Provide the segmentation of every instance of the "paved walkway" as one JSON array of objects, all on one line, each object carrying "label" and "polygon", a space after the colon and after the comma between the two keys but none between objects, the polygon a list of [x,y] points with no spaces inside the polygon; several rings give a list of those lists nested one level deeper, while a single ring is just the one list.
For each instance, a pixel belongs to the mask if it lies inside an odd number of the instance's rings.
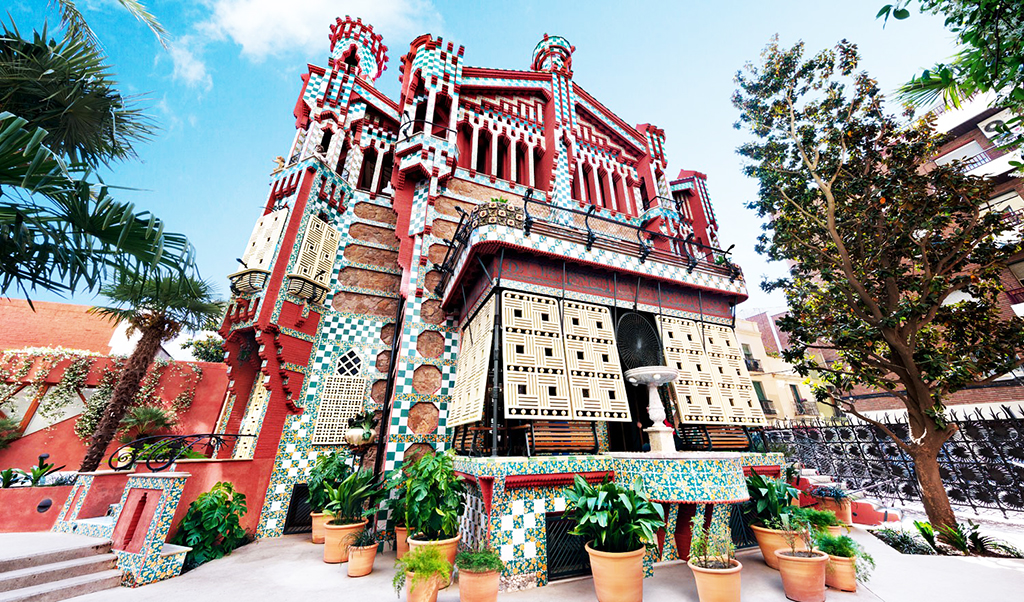
[{"label": "paved walkway", "polygon": [[[308,534],[259,541],[241,548],[228,557],[210,563],[177,578],[136,589],[112,590],[73,599],[77,602],[163,602],[167,600],[214,600],[218,602],[277,602],[284,600],[335,599],[362,602],[397,599],[391,586],[394,553],[379,554],[372,575],[352,580],[345,575],[345,565],[326,565],[321,560],[321,547],[308,542]],[[870,582],[855,594],[828,590],[829,601],[940,602],[1011,601],[1024,599],[1024,560],[1001,560],[970,558],[907,556],[899,554],[861,529],[853,534],[875,558],[879,566]],[[743,600],[750,602],[785,602],[779,574],[765,566],[757,550],[746,550],[737,555],[743,565]],[[691,572],[682,562],[656,566],[656,577],[645,581],[645,600],[652,602],[698,601]],[[551,601],[566,602],[594,602],[593,582],[586,578],[520,592],[501,594],[498,601],[513,602]],[[438,602],[456,602],[459,598],[456,585],[438,595]]]}]

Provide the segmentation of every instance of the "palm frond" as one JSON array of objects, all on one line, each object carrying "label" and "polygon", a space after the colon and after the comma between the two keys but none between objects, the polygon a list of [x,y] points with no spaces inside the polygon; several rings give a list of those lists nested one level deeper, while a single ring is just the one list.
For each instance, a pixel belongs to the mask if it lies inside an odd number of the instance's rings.
[{"label": "palm frond", "polygon": [[[61,25],[72,35],[84,37],[92,46],[99,46],[98,40],[82,14],[78,9],[74,0],[51,0],[51,4],[56,4],[62,18]],[[147,26],[154,34],[161,45],[167,49],[167,32],[152,13],[140,2],[136,0],[116,0],[118,4],[132,16]]]},{"label": "palm frond", "polygon": [[940,101],[948,108],[960,108],[962,104],[978,92],[971,79],[964,76],[960,67],[960,58],[959,54],[950,64],[939,64],[930,69],[925,70],[897,89],[896,97],[903,102],[915,107],[931,107]]},{"label": "palm frond", "polygon": [[175,274],[155,274],[145,278],[134,277],[130,274],[124,274],[111,284],[102,288],[102,294],[112,302],[112,306],[94,307],[89,311],[119,322],[125,321],[140,329],[146,324],[157,321],[165,325],[165,338],[170,338],[182,331],[195,332],[202,329],[211,318],[220,317],[226,303],[214,299],[215,293],[212,284],[201,279]]}]

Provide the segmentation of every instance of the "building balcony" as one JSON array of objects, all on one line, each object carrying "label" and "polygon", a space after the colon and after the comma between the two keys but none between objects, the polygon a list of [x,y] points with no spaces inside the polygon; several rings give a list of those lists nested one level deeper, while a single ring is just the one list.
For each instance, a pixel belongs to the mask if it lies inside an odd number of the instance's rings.
[{"label": "building balcony", "polygon": [[745,357],[744,359],[748,371],[753,372],[762,372],[764,371],[760,360],[756,358],[750,357]]},{"label": "building balcony", "polygon": [[322,304],[325,300],[328,289],[324,284],[303,276],[296,274],[287,274],[287,292],[308,302],[315,304]]},{"label": "building balcony", "polygon": [[760,406],[764,414],[767,415],[776,416],[778,413],[775,406],[774,402],[768,399],[759,399]]},{"label": "building balcony", "polygon": [[245,269],[227,276],[231,283],[231,287],[233,292],[249,294],[256,293],[264,289],[270,272],[267,270],[252,268],[254,269]]},{"label": "building balcony", "polygon": [[444,259],[438,267],[443,276],[434,291],[448,303],[465,268],[470,266],[475,247],[485,246],[492,249],[503,245],[550,256],[560,256],[576,262],[637,273],[659,279],[720,290],[729,294],[746,294],[741,269],[729,259],[729,252],[694,242],[692,235],[685,239],[646,229],[636,220],[598,215],[594,206],[583,208],[557,206],[533,199],[529,190],[525,197],[506,203],[483,203],[468,213],[463,213]]},{"label": "building balcony", "polygon": [[820,414],[816,404],[817,403],[801,399],[795,400],[796,411],[798,415],[807,416],[816,416]]}]

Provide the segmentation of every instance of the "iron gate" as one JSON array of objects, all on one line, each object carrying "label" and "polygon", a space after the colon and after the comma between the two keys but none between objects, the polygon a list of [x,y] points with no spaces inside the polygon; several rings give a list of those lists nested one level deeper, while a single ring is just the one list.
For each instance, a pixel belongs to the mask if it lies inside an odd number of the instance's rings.
[{"label": "iron gate", "polygon": [[308,486],[304,482],[293,486],[291,498],[287,513],[283,534],[306,533],[312,531],[312,519],[310,515],[312,510],[308,500]]},{"label": "iron gate", "polygon": [[586,542],[582,536],[574,535],[569,532],[575,526],[573,521],[563,518],[561,513],[556,514],[551,513],[546,515],[546,536],[547,576],[549,582],[572,577],[591,574],[589,556],[585,549]]}]

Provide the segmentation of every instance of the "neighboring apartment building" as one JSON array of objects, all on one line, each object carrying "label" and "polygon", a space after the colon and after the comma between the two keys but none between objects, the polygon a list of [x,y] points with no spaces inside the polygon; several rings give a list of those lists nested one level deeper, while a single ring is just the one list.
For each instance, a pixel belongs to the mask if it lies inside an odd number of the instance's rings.
[{"label": "neighboring apartment building", "polygon": [[793,366],[781,358],[777,337],[778,333],[771,330],[763,331],[761,325],[769,323],[768,314],[762,313],[747,319],[737,319],[735,328],[747,368],[750,374],[755,394],[767,419],[803,420],[836,415],[833,407],[815,402],[811,387],[810,380],[797,374]]}]

